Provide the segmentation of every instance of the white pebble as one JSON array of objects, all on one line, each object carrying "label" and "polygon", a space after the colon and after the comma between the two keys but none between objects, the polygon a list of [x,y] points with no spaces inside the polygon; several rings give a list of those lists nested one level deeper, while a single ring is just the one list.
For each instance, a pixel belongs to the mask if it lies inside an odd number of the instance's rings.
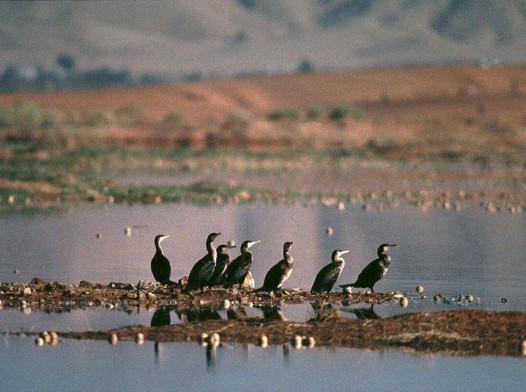
[{"label": "white pebble", "polygon": [[407,297],[403,297],[400,299],[400,303],[401,307],[406,308],[408,305],[408,299]]},{"label": "white pebble", "polygon": [[268,345],[268,340],[267,336],[263,335],[259,338],[258,343],[258,345],[262,347],[262,348],[266,348]]},{"label": "white pebble", "polygon": [[132,235],[132,231],[131,227],[126,227],[124,231],[124,232],[126,236],[130,236]]},{"label": "white pebble", "polygon": [[223,308],[225,309],[227,309],[231,306],[231,302],[227,299],[226,298],[223,302]]},{"label": "white pebble", "polygon": [[424,292],[424,288],[422,286],[418,286],[416,287],[416,291],[418,294],[422,294]]},{"label": "white pebble", "polygon": [[116,345],[118,342],[118,335],[115,333],[111,333],[108,337],[108,342],[112,345]]},{"label": "white pebble", "polygon": [[40,347],[44,345],[44,341],[41,337],[37,337],[35,340],[35,344]]},{"label": "white pebble", "polygon": [[142,345],[144,342],[144,335],[141,333],[137,333],[137,336],[136,334],[135,340],[138,345]]}]

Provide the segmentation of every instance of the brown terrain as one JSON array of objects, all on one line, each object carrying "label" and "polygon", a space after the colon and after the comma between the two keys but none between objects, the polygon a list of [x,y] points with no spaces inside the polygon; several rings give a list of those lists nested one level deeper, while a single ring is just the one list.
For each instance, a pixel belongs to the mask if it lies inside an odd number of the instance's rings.
[{"label": "brown terrain", "polygon": [[[301,146],[361,146],[372,140],[381,144],[387,142],[395,146],[417,145],[423,158],[427,152],[452,153],[460,151],[483,153],[487,150],[515,148],[526,144],[526,65],[503,65],[491,68],[476,66],[385,68],[257,77],[229,80],[213,80],[178,84],[101,90],[35,93],[29,92],[0,96],[0,106],[23,100],[58,110],[62,117],[73,118],[83,113],[100,114],[104,119],[97,128],[75,129],[70,131],[86,141],[132,144],[185,145],[282,146],[291,144]],[[338,121],[329,119],[327,114],[315,118],[308,118],[308,112],[314,108],[323,108],[328,114],[337,105],[353,103],[363,111],[363,118],[347,117]],[[300,119],[272,121],[268,115],[290,108]],[[177,112],[180,118],[170,122],[162,122],[170,112]]]}]

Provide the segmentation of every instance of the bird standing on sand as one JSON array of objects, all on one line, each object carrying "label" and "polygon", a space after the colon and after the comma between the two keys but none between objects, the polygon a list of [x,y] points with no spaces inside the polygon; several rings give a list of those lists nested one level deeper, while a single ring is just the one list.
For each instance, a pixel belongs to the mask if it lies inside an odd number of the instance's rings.
[{"label": "bird standing on sand", "polygon": [[377,252],[378,258],[369,263],[360,273],[355,283],[340,285],[341,288],[353,287],[362,288],[369,288],[374,294],[374,286],[387,272],[391,260],[390,256],[385,253],[397,244],[386,244],[379,245]]},{"label": "bird standing on sand", "polygon": [[198,261],[196,263],[191,270],[188,279],[186,290],[192,290],[199,289],[207,285],[214,272],[217,259],[217,251],[213,244],[213,240],[222,233],[212,233],[208,235],[206,242],[207,254]]},{"label": "bird standing on sand", "polygon": [[225,273],[226,279],[225,287],[231,287],[236,284],[242,285],[250,269],[251,265],[253,261],[253,255],[249,249],[255,244],[259,243],[260,239],[256,241],[249,240],[242,242],[241,249],[241,255],[236,258],[230,265]]},{"label": "bird standing on sand", "polygon": [[156,252],[154,256],[151,261],[151,270],[155,280],[163,284],[173,284],[176,283],[170,280],[171,270],[170,262],[164,254],[160,244],[163,240],[169,237],[168,235],[157,235],[154,240],[154,243],[156,248]]},{"label": "bird standing on sand", "polygon": [[208,283],[209,286],[214,286],[223,284],[226,278],[226,271],[228,267],[231,263],[231,256],[227,253],[228,249],[235,248],[237,245],[229,245],[221,244],[217,249],[217,257],[215,269],[213,274]]},{"label": "bird standing on sand", "polygon": [[319,272],[316,277],[313,285],[311,289],[312,292],[322,292],[326,291],[328,293],[331,291],[335,283],[339,277],[345,265],[345,261],[341,256],[349,252],[348,250],[343,251],[341,250],[334,250],[331,257],[331,263],[322,268]]},{"label": "bird standing on sand", "polygon": [[272,267],[267,273],[264,280],[263,286],[255,291],[257,292],[262,291],[273,291],[281,288],[284,282],[289,278],[292,271],[293,265],[293,259],[290,254],[289,250],[293,242],[285,242],[283,248],[283,256],[285,257]]}]

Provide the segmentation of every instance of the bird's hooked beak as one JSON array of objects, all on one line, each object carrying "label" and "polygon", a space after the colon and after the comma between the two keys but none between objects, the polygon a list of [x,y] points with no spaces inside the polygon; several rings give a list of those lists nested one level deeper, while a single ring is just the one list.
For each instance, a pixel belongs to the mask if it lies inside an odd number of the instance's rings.
[{"label": "bird's hooked beak", "polygon": [[345,251],[341,251],[340,254],[341,255],[346,254],[350,252],[349,250],[343,250]]},{"label": "bird's hooked beak", "polygon": [[256,240],[258,241],[253,241],[248,244],[247,249],[260,242],[262,241],[260,240]]},{"label": "bird's hooked beak", "polygon": [[169,235],[163,235],[159,240],[159,242],[163,241],[164,239],[169,238]]},{"label": "bird's hooked beak", "polygon": [[394,244],[390,244],[389,247],[395,247],[398,245]]}]

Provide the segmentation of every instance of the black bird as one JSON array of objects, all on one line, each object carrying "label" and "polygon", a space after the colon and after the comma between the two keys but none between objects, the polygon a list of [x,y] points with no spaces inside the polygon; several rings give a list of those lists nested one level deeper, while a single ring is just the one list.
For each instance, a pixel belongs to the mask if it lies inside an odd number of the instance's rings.
[{"label": "black bird", "polygon": [[250,269],[251,265],[253,261],[253,254],[249,250],[249,248],[256,244],[260,242],[260,240],[255,241],[247,240],[242,243],[241,248],[241,255],[236,258],[230,265],[225,273],[226,279],[225,287],[231,287],[236,284],[242,285]]},{"label": "black bird", "polygon": [[171,270],[170,262],[164,254],[160,244],[163,240],[169,237],[168,235],[157,235],[154,241],[156,249],[156,252],[154,256],[151,261],[151,270],[156,281],[160,282],[162,284],[174,284],[176,283],[170,280]]},{"label": "black bird", "polygon": [[364,288],[369,288],[374,293],[374,285],[387,273],[391,258],[386,253],[390,248],[396,246],[396,244],[381,244],[377,251],[378,258],[368,264],[360,273],[355,283],[340,285],[341,288],[351,287]]},{"label": "black bird", "polygon": [[294,242],[284,242],[283,252],[284,258],[272,267],[267,273],[264,280],[263,286],[255,291],[257,292],[262,291],[273,291],[281,288],[283,284],[289,277],[292,271],[293,265],[293,259],[290,255],[289,251],[291,246]]},{"label": "black bird", "polygon": [[198,261],[196,263],[191,270],[188,279],[186,290],[193,290],[201,288],[208,285],[208,282],[212,276],[215,269],[217,257],[217,251],[213,244],[213,240],[222,233],[212,233],[207,236],[206,247],[208,253]]},{"label": "black bird", "polygon": [[328,293],[331,291],[335,283],[339,277],[345,265],[345,261],[341,256],[349,252],[348,250],[343,251],[341,250],[334,250],[331,257],[331,263],[322,268],[319,272],[316,277],[313,285],[311,289],[312,292],[321,292],[325,291]]},{"label": "black bird", "polygon": [[221,244],[217,249],[217,259],[215,267],[214,272],[208,283],[209,286],[214,286],[224,284],[226,277],[226,272],[227,268],[231,263],[231,256],[227,253],[228,249],[235,248],[237,245],[229,245]]}]

